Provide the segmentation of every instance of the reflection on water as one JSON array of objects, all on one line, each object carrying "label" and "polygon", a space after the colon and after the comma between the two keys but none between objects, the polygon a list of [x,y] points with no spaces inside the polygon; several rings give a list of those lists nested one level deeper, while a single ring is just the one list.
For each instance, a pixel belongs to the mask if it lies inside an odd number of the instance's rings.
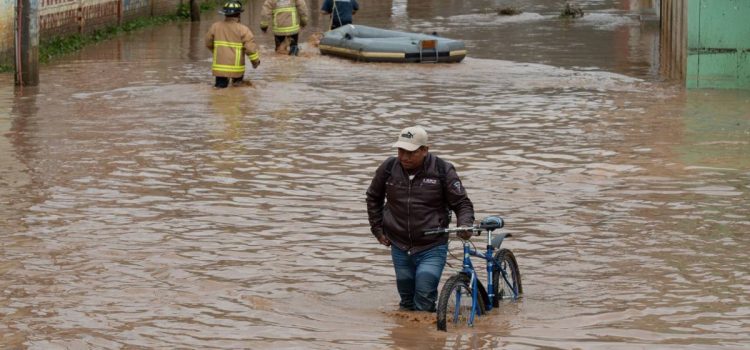
[{"label": "reflection on water", "polygon": [[689,92],[686,98],[685,111],[685,138],[691,141],[689,145],[685,145],[679,148],[685,163],[697,166],[720,168],[729,168],[750,169],[750,129],[750,100],[743,92],[718,90],[714,91],[697,90]]},{"label": "reflection on water", "polygon": [[[175,24],[86,49],[74,57],[43,67],[39,89],[14,94],[9,76],[1,76],[0,153],[1,234],[0,347],[37,349],[206,348],[609,348],[743,348],[748,344],[750,275],[746,254],[750,224],[750,96],[745,92],[684,91],[655,80],[643,53],[652,50],[621,1],[591,1],[591,20],[559,26],[546,2],[529,1],[526,17],[513,21],[482,20],[481,9],[494,3],[449,2],[427,9],[427,1],[406,1],[407,29],[430,22],[481,42],[483,30],[549,34],[543,40],[531,34],[528,44],[546,47],[539,60],[533,47],[516,46],[514,54],[497,57],[497,46],[476,46],[460,65],[361,64],[318,55],[307,45],[303,57],[274,56],[270,36],[261,36],[262,66],[247,75],[254,86],[213,90],[209,54],[199,43],[213,16],[199,24]],[[390,255],[369,234],[363,196],[376,165],[391,153],[392,136],[406,124],[426,125],[433,141],[432,150],[456,164],[480,216],[502,214],[513,237],[506,242],[519,258],[526,294],[522,300],[493,311],[467,333],[437,332],[432,316],[399,312]],[[584,51],[547,47],[561,29],[597,33],[583,38]],[[385,6],[362,1],[361,23],[388,23],[392,14],[367,14],[367,6]],[[593,55],[600,40],[628,42],[628,50]],[[601,23],[622,17],[614,30]],[[477,23],[461,33],[460,23]],[[257,24],[254,13],[243,19]]]},{"label": "reflection on water", "polygon": [[10,228],[20,229],[23,223],[11,214],[13,210],[28,207],[28,203],[14,200],[18,195],[30,190],[32,186],[30,175],[31,170],[23,160],[22,154],[32,146],[23,140],[15,130],[19,128],[33,128],[33,125],[29,125],[29,116],[36,112],[35,102],[36,98],[35,88],[25,88],[26,94],[19,96],[18,100],[24,101],[24,106],[14,106],[14,81],[12,76],[7,75],[3,77],[3,83],[0,87],[0,136],[0,161],[2,172],[0,178],[0,221]]}]

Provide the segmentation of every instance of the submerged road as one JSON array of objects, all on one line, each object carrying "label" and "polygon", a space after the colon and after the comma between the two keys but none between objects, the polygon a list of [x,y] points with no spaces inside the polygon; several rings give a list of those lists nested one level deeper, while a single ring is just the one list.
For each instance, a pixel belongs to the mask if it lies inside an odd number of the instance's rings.
[{"label": "submerged road", "polygon": [[[208,15],[199,23],[174,23],[102,43],[42,67],[40,87],[15,90],[11,74],[0,78],[0,349],[256,349],[260,348],[353,349],[433,348],[742,349],[750,345],[750,262],[750,93],[734,91],[686,91],[656,76],[654,28],[633,19],[644,10],[630,1],[578,1],[589,10],[583,19],[566,23],[546,1],[529,1],[523,15],[506,19],[491,12],[494,1],[360,1],[359,23],[409,31],[432,32],[466,41],[470,56],[460,64],[430,65],[363,64],[320,55],[306,42],[301,57],[276,56],[269,36],[260,36],[262,67],[247,74],[254,86],[213,90],[209,55],[201,38],[216,15]],[[376,166],[392,153],[393,136],[406,125],[421,124],[430,134],[433,152],[454,162],[480,217],[501,214],[514,237],[503,243],[517,255],[526,295],[519,302],[504,304],[465,332],[436,332],[433,315],[400,312],[389,252],[370,235],[363,196]],[[257,34],[257,1],[242,17]],[[303,39],[323,25],[318,15]]]}]

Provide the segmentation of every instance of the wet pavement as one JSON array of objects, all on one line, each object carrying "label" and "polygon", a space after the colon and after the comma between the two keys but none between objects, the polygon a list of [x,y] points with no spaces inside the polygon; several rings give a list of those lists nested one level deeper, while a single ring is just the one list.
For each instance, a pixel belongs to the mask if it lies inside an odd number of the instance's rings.
[{"label": "wet pavement", "polygon": [[[200,23],[173,23],[95,45],[41,67],[40,86],[14,89],[12,74],[0,74],[0,349],[123,349],[390,348],[743,349],[750,345],[750,261],[750,93],[746,91],[686,90],[658,76],[658,27],[644,19],[653,13],[648,1],[578,1],[587,12],[583,19],[568,21],[557,18],[558,9],[544,1],[526,1],[521,16],[497,17],[495,1],[362,1],[355,23],[442,35],[466,41],[469,55],[462,63],[434,65],[365,64],[320,55],[309,42],[295,58],[273,54],[273,38],[258,31],[259,2],[252,3],[244,15],[262,47],[260,68],[245,75],[254,86],[214,90],[210,73],[210,54],[202,45],[203,34],[218,15],[207,14]],[[523,278],[525,297],[491,312],[468,331],[436,332],[433,315],[397,311],[398,298],[389,254],[369,233],[363,196],[376,166],[394,151],[389,147],[400,128],[420,123],[430,132],[433,152],[456,164],[479,217],[501,214],[514,237],[503,243],[516,254]],[[315,14],[301,41],[324,26],[325,17]]]}]

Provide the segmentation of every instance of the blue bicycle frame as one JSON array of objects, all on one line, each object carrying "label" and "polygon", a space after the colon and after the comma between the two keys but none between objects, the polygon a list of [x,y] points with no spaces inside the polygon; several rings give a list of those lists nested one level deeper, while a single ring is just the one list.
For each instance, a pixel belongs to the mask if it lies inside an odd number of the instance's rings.
[{"label": "blue bicycle frame", "polygon": [[[472,294],[472,304],[470,316],[468,323],[469,326],[473,326],[474,319],[477,314],[482,315],[477,301],[480,296],[478,294],[478,289],[477,276],[470,258],[471,255],[485,257],[475,250],[471,248],[471,246],[468,241],[463,241],[463,265],[462,272],[470,276],[470,286]],[[459,290],[456,293],[456,304],[454,310],[454,319],[458,319],[460,311],[460,301],[461,296]]]},{"label": "blue bicycle frame", "polygon": [[[473,249],[469,241],[463,240],[463,262],[462,273],[467,274],[470,278],[470,285],[472,292],[472,307],[468,324],[472,326],[476,315],[481,315],[482,311],[480,309],[477,301],[480,296],[478,294],[478,279],[470,257],[473,256],[481,258],[486,261],[487,277],[487,290],[489,302],[486,306],[486,311],[492,310],[494,297],[493,272],[496,266],[503,277],[503,281],[508,285],[513,292],[513,299],[518,299],[518,287],[514,285],[508,280],[508,276],[504,268],[495,260],[494,255],[495,248],[492,242],[492,232],[488,230],[486,251],[483,253]],[[460,301],[460,295],[456,295],[456,305],[454,318],[458,318]],[[499,240],[498,249],[505,236],[504,234]]]},{"label": "blue bicycle frame", "polygon": [[[462,235],[463,250],[462,269],[447,281],[443,288],[443,293],[456,293],[450,296],[445,295],[441,296],[437,311],[438,315],[438,330],[446,330],[446,312],[453,306],[453,322],[457,322],[461,317],[461,299],[464,293],[459,283],[465,285],[463,289],[470,288],[472,301],[470,313],[468,317],[468,325],[472,327],[476,316],[491,310],[499,299],[505,297],[507,285],[507,296],[517,300],[522,290],[520,276],[515,258],[510,250],[500,248],[504,239],[510,235],[506,233],[499,233],[493,237],[493,231],[504,226],[502,218],[494,216],[489,216],[482,220],[479,225],[450,228],[438,228],[425,231],[424,235],[437,234],[465,233],[480,234],[483,230],[487,232],[486,251],[479,251]],[[471,260],[472,256],[484,259],[486,263],[487,281],[487,291],[484,290]],[[447,305],[446,302],[451,302],[451,296],[455,297],[454,305]],[[492,283],[497,278],[497,284],[504,284],[502,289]],[[479,298],[487,302],[480,304]],[[496,260],[496,251],[500,260]],[[496,273],[500,273],[502,277],[495,275]],[[496,288],[500,294],[496,295]],[[486,307],[480,306],[486,303]],[[466,312],[466,306],[462,309]]]}]

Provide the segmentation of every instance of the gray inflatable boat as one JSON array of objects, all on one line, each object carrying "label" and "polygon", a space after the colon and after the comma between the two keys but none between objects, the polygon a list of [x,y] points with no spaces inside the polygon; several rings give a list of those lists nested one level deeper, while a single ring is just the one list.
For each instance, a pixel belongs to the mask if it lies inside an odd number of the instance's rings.
[{"label": "gray inflatable boat", "polygon": [[322,54],[343,57],[360,61],[379,62],[459,62],[466,56],[465,46],[462,41],[444,38],[439,36],[388,30],[366,26],[349,24],[330,31],[326,32],[320,42],[319,48]]}]

